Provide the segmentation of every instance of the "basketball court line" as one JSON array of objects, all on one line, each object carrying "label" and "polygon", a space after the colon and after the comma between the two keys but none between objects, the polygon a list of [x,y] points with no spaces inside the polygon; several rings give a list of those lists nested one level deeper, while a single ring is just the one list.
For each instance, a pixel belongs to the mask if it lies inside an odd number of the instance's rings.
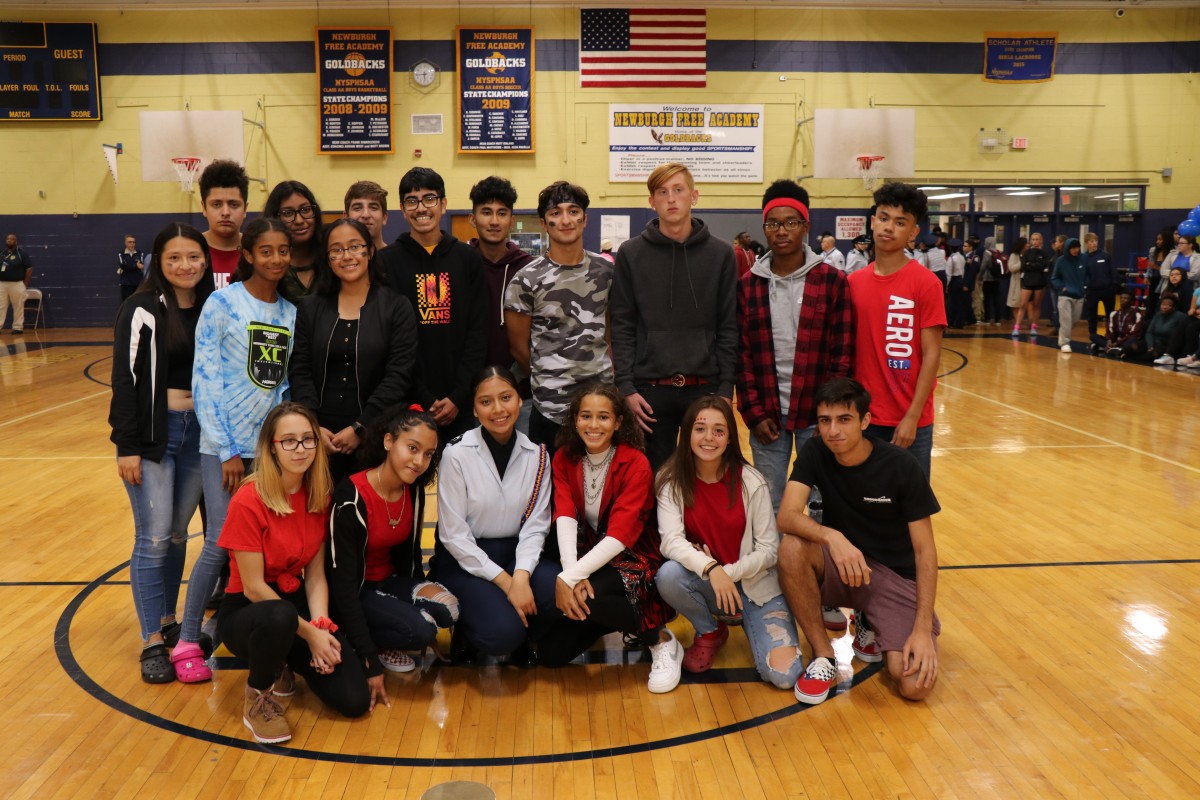
[{"label": "basketball court line", "polygon": [[939,388],[951,389],[969,396],[1001,407],[1010,412],[1015,412],[1081,435],[1104,442],[1108,445],[1124,449],[1194,473],[1200,474],[1200,467],[1185,464],[1148,451],[1143,450],[1091,432],[1027,410],[1011,406],[999,400],[956,386],[939,382]]},{"label": "basketball court line", "polygon": [[94,399],[111,393],[109,389],[69,401],[28,414],[24,416],[2,422],[0,422],[0,428],[8,427],[39,416],[48,413],[76,404]]},{"label": "basketball court line", "polygon": [[993,451],[1006,454],[1034,449],[1057,450],[1064,449],[1112,449],[1118,446],[1111,444],[1102,444],[1088,445],[1079,444],[1075,445],[1023,445],[1001,446],[996,445],[944,447],[935,445],[934,450],[947,452],[960,451]]}]

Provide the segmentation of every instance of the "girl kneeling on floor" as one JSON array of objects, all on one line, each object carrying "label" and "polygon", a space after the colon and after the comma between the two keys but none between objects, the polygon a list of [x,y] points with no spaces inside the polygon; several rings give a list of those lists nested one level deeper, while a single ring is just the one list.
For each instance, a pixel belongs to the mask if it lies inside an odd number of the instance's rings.
[{"label": "girl kneeling on floor", "polygon": [[378,701],[390,706],[384,686],[383,669],[403,673],[415,669],[415,662],[405,651],[433,646],[439,629],[452,626],[458,617],[458,600],[441,585],[424,579],[421,543],[425,504],[425,488],[435,475],[438,457],[438,424],[418,406],[385,410],[382,422],[364,443],[365,455],[379,466],[351,475],[339,484],[334,494],[327,574],[333,611],[358,659],[364,664],[371,695],[371,708]]},{"label": "girl kneeling on floor", "polygon": [[740,449],[736,423],[730,402],[716,395],[697,398],[684,415],[677,449],[657,475],[658,519],[662,553],[668,559],[657,573],[657,586],[663,598],[692,623],[697,636],[681,657],[681,667],[691,672],[704,672],[711,667],[715,656],[728,637],[727,621],[740,618],[758,671],[762,679],[782,689],[792,689],[802,669],[798,635],[778,581],[776,566],[779,539],[768,488],[763,476],[747,464]]},{"label": "girl kneeling on floor", "polygon": [[264,420],[255,451],[255,470],[232,497],[218,544],[232,555],[230,581],[217,618],[220,638],[232,653],[249,661],[249,675],[245,693],[243,721],[258,742],[277,743],[291,739],[290,729],[276,697],[295,693],[293,671],[302,675],[312,692],[329,707],[350,718],[367,713],[371,702],[362,661],[342,655],[348,646],[328,617],[328,588],[325,575],[325,556],[330,485],[328,465],[315,415],[303,405],[286,401],[272,410]]},{"label": "girl kneeling on floor", "polygon": [[[614,631],[636,635],[654,654],[679,647],[664,624],[676,615],[658,594],[653,579],[663,560],[658,544],[652,469],[642,451],[644,439],[621,394],[614,386],[596,383],[583,388],[572,400],[567,422],[560,430],[553,462],[555,526],[563,570],[556,581],[556,604],[563,616],[538,640],[538,664],[558,667],[584,652],[600,637]],[[669,691],[675,684],[660,687],[652,667],[649,691]]]}]

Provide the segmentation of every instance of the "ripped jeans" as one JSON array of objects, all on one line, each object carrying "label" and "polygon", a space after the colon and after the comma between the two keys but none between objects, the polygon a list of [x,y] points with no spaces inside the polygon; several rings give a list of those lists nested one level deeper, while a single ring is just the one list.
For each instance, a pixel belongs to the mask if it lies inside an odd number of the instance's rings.
[{"label": "ripped jeans", "polygon": [[201,491],[199,440],[200,428],[195,413],[190,411],[168,411],[166,450],[159,463],[143,458],[141,463],[142,479],[140,485],[124,484],[130,499],[134,523],[134,545],[130,562],[131,587],[144,643],[152,634],[160,631],[163,617],[175,617],[186,552],[187,527],[198,507]]},{"label": "ripped jeans", "polygon": [[[439,628],[450,628],[458,620],[458,600],[438,583],[418,578],[404,578],[394,575],[383,581],[366,581],[360,593],[360,603],[373,643],[380,649],[418,650],[433,644]],[[416,595],[425,587],[433,585],[445,591],[444,603]]]},{"label": "ripped jeans", "polygon": [[[793,618],[782,593],[760,606],[750,600],[739,582],[738,586],[743,606],[743,626],[760,678],[778,688],[789,689],[793,687],[803,669],[799,646],[799,639]],[[717,629],[716,615],[719,611],[711,583],[675,561],[667,560],[659,570],[656,579],[657,587],[662,598],[691,622],[698,636],[713,632]],[[796,656],[786,670],[773,669],[769,659],[772,650],[781,647],[795,647]]]}]

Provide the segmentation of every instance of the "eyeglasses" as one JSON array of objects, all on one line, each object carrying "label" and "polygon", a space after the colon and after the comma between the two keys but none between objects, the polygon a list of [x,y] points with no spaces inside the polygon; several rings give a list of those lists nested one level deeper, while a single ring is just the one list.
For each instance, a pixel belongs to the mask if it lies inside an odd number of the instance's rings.
[{"label": "eyeglasses", "polygon": [[180,265],[185,261],[189,264],[195,266],[201,265],[205,263],[205,258],[203,253],[196,253],[183,256],[169,256],[163,259],[164,263],[170,266],[175,267]]},{"label": "eyeglasses", "polygon": [[763,223],[762,227],[765,232],[773,233],[777,231],[782,227],[791,232],[798,230],[805,222],[798,218],[791,218],[781,222],[772,220]]},{"label": "eyeglasses", "polygon": [[313,219],[316,213],[317,207],[311,204],[309,204],[294,209],[290,208],[281,209],[278,213],[278,217],[285,222],[292,222],[297,215],[304,219]]},{"label": "eyeglasses", "polygon": [[407,197],[403,198],[402,203],[403,208],[407,210],[415,210],[420,204],[427,208],[433,208],[442,198],[442,196],[431,193],[421,196],[420,198],[414,197]]},{"label": "eyeglasses", "polygon": [[332,262],[340,259],[348,253],[357,259],[363,252],[367,250],[367,245],[361,243],[349,244],[346,248],[336,247],[332,248],[327,251],[329,257]]},{"label": "eyeglasses", "polygon": [[307,435],[300,439],[291,438],[291,437],[273,441],[280,446],[283,450],[291,452],[302,446],[306,450],[314,450],[317,446],[318,440],[316,436],[311,435]]}]

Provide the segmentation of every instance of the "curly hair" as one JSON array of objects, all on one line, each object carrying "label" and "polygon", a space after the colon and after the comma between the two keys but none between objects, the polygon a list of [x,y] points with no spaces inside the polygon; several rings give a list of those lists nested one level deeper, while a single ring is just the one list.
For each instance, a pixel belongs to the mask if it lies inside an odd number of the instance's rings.
[{"label": "curly hair", "polygon": [[586,447],[578,431],[576,421],[579,415],[584,397],[599,396],[609,400],[618,426],[613,434],[612,445],[627,445],[640,451],[644,450],[645,442],[643,432],[632,415],[624,397],[614,385],[597,382],[592,382],[584,386],[573,395],[564,423],[560,428],[556,438],[556,447],[564,450],[574,459],[581,459],[586,451]]}]

